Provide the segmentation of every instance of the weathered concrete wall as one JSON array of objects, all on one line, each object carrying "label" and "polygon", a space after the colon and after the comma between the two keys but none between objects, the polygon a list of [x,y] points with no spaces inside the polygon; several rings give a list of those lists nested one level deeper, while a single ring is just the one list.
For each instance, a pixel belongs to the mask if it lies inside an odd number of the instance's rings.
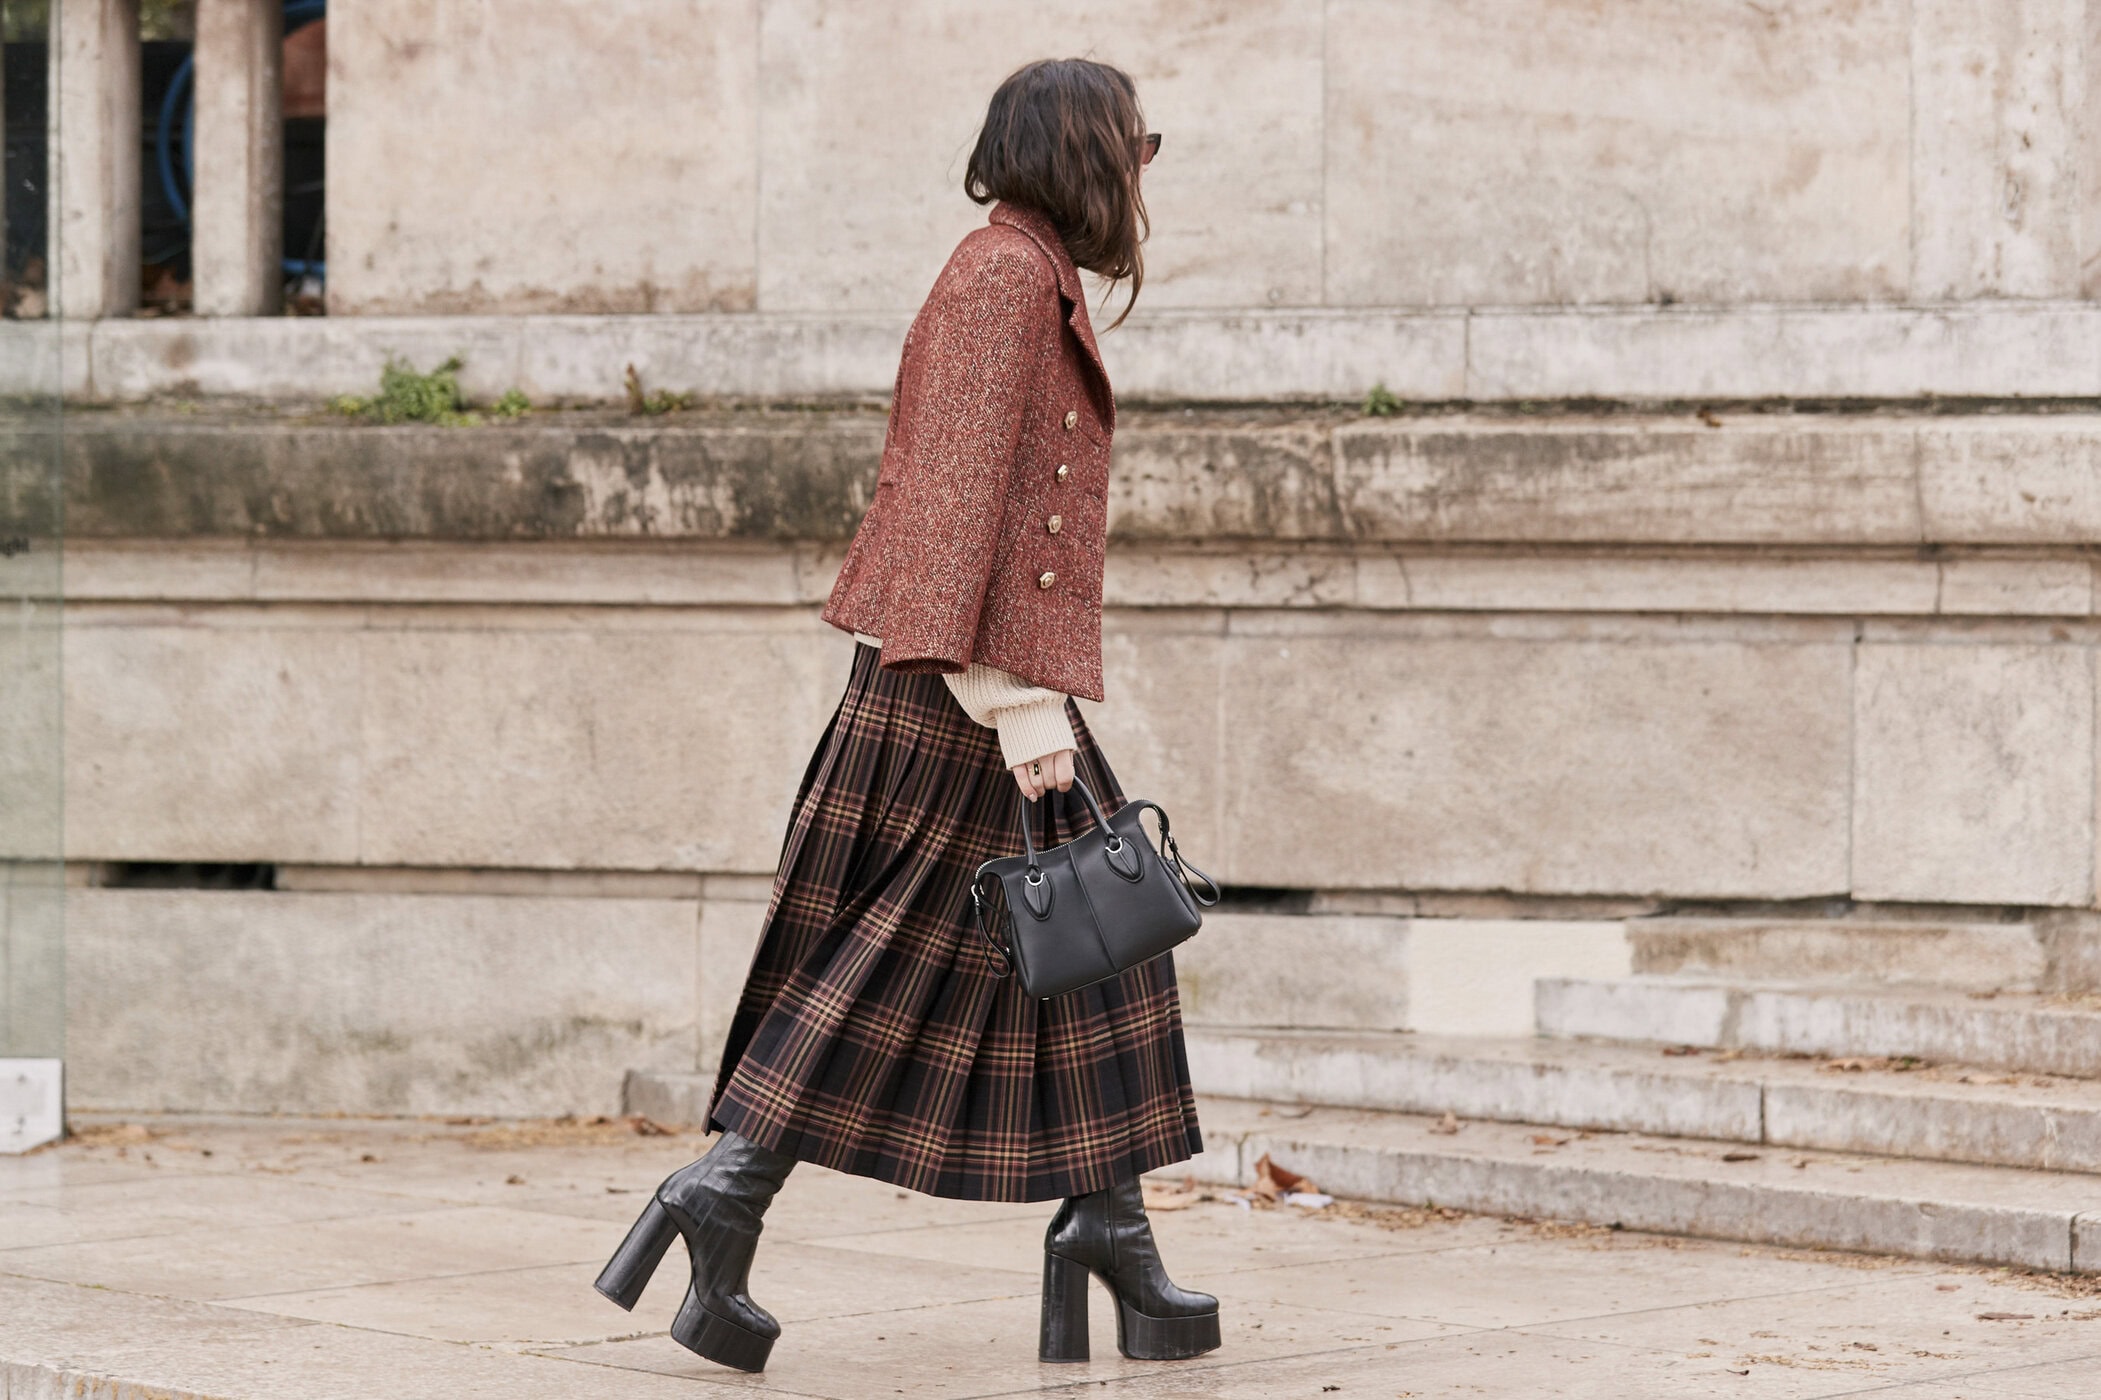
[{"label": "weathered concrete wall", "polygon": [[1146,184],[1155,220],[1145,298],[1154,307],[1217,308],[1924,301],[2085,295],[2094,274],[2093,31],[2086,0],[1797,0],[1738,6],[1520,0],[1468,7],[1437,0],[1173,0],[871,6],[824,0],[691,0],[593,5],[386,1],[331,17],[330,300],[334,312],[725,310],[830,313],[913,308],[954,239],[983,216],[956,191],[989,92],[1016,65],[1039,56],[1085,53],[1128,68],[1165,147]]},{"label": "weathered concrete wall", "polygon": [[[1377,422],[1317,411],[1134,414],[1119,439],[1104,631],[1108,702],[1083,706],[1125,788],[1165,803],[1188,852],[1242,898],[1188,956],[1193,1016],[1216,1023],[1521,1032],[1534,976],[1613,976],[1630,958],[1623,918],[1660,911],[1808,911],[1857,904],[1881,917],[2091,919],[2096,908],[2097,530],[2091,416],[1767,416],[1723,421],[1462,415]],[[130,1106],[529,1111],[612,1106],[625,1069],[704,1067],[719,1045],[764,907],[796,780],[842,686],[851,642],[815,618],[873,473],[878,417],[850,412],[698,415],[653,429],[588,413],[487,430],[367,430],[257,418],[80,415],[67,445],[66,852],[88,880],[108,862],[269,862],[278,892],[78,889],[73,1053],[83,1102]],[[186,1026],[200,1004],[242,1009],[145,1057],[139,1027]],[[437,987],[474,987],[478,1021],[437,1026]],[[441,951],[423,975],[402,961],[419,938]]]}]

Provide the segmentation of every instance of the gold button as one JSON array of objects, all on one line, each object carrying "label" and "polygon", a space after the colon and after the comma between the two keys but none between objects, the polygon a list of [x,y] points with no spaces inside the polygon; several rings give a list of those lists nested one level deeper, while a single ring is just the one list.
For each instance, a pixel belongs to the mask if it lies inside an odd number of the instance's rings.
[{"label": "gold button", "polygon": [[1072,430],[1077,425],[1077,414],[1076,410],[1068,410],[1063,421],[1063,425],[1066,430]]},{"label": "gold button", "polygon": [[1070,473],[1070,467],[1066,464],[1060,464],[1056,469],[1055,475],[1057,479],[1061,481],[1067,479]]},{"label": "gold button", "polygon": [[1056,582],[1056,576],[1054,571],[1045,570],[1039,577],[1037,581],[1040,588],[1049,588]]},{"label": "gold button", "polygon": [[1062,516],[1054,514],[1047,519],[1047,530],[1052,534],[1058,534],[1062,527]]}]

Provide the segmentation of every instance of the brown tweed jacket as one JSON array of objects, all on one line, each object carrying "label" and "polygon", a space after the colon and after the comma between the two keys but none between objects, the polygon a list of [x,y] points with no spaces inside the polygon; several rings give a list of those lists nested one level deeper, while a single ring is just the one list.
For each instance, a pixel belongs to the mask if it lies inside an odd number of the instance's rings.
[{"label": "brown tweed jacket", "polygon": [[1100,628],[1109,461],[1115,414],[1113,394],[1096,346],[1077,269],[1046,214],[1001,200],[953,252],[905,337],[876,488],[821,615],[834,626],[882,637],[881,665],[899,672],[961,672],[973,661],[1007,670],[1030,684],[1102,701]]}]

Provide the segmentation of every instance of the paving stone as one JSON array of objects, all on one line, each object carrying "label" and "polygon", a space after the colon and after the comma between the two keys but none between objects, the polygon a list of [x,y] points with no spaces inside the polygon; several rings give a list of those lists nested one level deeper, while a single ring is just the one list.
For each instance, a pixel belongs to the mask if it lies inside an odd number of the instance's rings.
[{"label": "paving stone", "polygon": [[[811,1397],[1069,1395],[1288,1397],[1336,1394],[1496,1397],[1826,1397],[1959,1375],[1971,1397],[2068,1395],[2097,1320],[2060,1284],[1971,1268],[1464,1216],[1241,1209],[1218,1200],[1154,1216],[1176,1278],[1222,1295],[1225,1347],[1176,1365],[1124,1361],[1103,1291],[1091,1290],[1092,1362],[1063,1368],[1036,1363],[1037,1252],[1048,1205],[944,1202],[820,1168],[800,1168],[775,1206],[754,1272],[754,1292],[789,1323],[768,1373],[752,1378],[698,1360],[663,1335],[684,1278],[674,1257],[632,1315],[599,1300],[588,1284],[647,1185],[690,1155],[693,1139],[631,1136],[613,1125],[158,1118],[143,1121],[156,1159],[190,1163],[185,1175],[146,1161],[140,1138],[69,1143],[7,1167],[51,1161],[30,1190],[0,1195],[0,1242],[32,1211],[92,1212],[98,1198],[129,1190],[163,1203],[189,1183],[201,1188],[185,1234],[0,1253],[0,1393],[20,1400],[368,1400],[373,1395],[640,1400],[752,1390]],[[1456,1135],[1431,1134],[1432,1121],[1206,1098],[1204,1131],[1218,1153],[1273,1151],[1290,1166],[1307,1143],[1360,1150],[1413,1137],[1454,1159],[1581,1168],[1637,1202],[1774,1174],[1799,1193],[1801,1174],[1763,1150],[1757,1163],[1723,1162],[1724,1144],[1612,1136],[1541,1146],[1538,1127],[1467,1122]],[[362,1200],[395,1185],[416,1210],[256,1226],[228,1187],[266,1182],[260,1208],[282,1214],[333,1194]],[[1807,1153],[1816,1190],[1888,1199],[1917,1166]],[[1974,1215],[2006,1174],[1961,1167],[1934,1174],[1941,1209]],[[1821,1351],[1863,1316],[1914,1350],[1959,1353],[1951,1359]],[[570,1206],[570,1211],[449,1205],[484,1197],[497,1167],[539,1184],[508,1189]],[[58,1256],[95,1267],[78,1284],[23,1276],[22,1259]],[[238,1284],[239,1307],[147,1293],[215,1279]],[[577,1212],[573,1197],[618,1202],[618,1216]],[[1338,1156],[1331,1185],[1361,1188]],[[2026,1321],[1979,1321],[1990,1311],[2035,1314]],[[1568,1203],[1535,1190],[1535,1207]],[[32,1179],[0,1171],[0,1188]],[[1787,1214],[1784,1190],[1763,1203]]]},{"label": "paving stone", "polygon": [[[1220,1308],[1224,1346],[1210,1358],[1170,1366],[1125,1360],[1116,1352],[1114,1320],[1100,1286],[1090,1285],[1090,1360],[1085,1364],[1047,1365],[1037,1362],[1038,1297],[1032,1285],[1025,1295],[945,1307],[887,1311],[875,1308],[785,1330],[763,1377],[729,1375],[660,1336],[559,1351],[551,1355],[620,1369],[706,1379],[740,1389],[853,1400],[900,1393],[938,1400],[1047,1389],[1081,1381],[1099,1395],[1105,1382],[1169,1373],[1183,1386],[1210,1374],[1214,1358],[1230,1357],[1250,1368],[1301,1353],[1446,1334],[1458,1329],[1411,1319],[1384,1319],[1253,1300]],[[863,1285],[881,1297],[880,1273],[872,1268]]]},{"label": "paving stone", "polygon": [[1895,1276],[1842,1270],[1835,1286],[1813,1291],[1662,1307],[1636,1315],[1543,1323],[1533,1330],[1683,1353],[1704,1349],[1730,1364],[1852,1374],[1855,1387],[1961,1378],[1995,1367],[2013,1367],[2101,1353],[2101,1321],[2088,1299],[2078,1299],[1987,1275],[1908,1270]]}]

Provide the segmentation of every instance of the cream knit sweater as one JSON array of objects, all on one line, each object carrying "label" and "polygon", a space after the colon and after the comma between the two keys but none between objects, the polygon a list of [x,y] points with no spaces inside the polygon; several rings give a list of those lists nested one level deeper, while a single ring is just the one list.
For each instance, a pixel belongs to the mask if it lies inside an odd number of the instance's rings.
[{"label": "cream knit sweater", "polygon": [[[962,673],[945,673],[942,677],[964,710],[977,724],[995,728],[1007,766],[1012,767],[1066,748],[1076,748],[1076,740],[1065,712],[1066,694],[1025,683],[1009,672],[980,663],[970,663]],[[856,631],[855,640],[880,648],[881,639]]]}]

